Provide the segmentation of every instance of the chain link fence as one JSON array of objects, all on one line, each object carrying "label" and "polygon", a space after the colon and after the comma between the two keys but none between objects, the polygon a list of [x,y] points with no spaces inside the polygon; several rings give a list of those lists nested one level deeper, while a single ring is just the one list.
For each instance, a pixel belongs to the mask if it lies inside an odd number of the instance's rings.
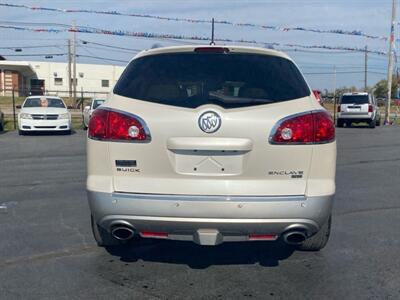
[{"label": "chain link fence", "polygon": [[109,93],[97,91],[85,91],[83,88],[81,91],[77,91],[75,99],[72,92],[65,90],[43,90],[39,89],[35,90],[19,89],[0,89],[0,122],[3,123],[6,130],[12,130],[17,128],[17,117],[20,107],[27,96],[38,96],[42,95],[47,96],[54,96],[62,98],[70,110],[72,118],[73,127],[76,129],[82,128],[83,116],[83,110],[86,105],[90,105],[92,99],[107,99]]}]

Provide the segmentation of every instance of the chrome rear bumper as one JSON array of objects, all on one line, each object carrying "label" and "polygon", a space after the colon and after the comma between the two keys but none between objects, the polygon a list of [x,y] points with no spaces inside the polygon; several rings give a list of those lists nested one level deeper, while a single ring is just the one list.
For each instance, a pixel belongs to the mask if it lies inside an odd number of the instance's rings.
[{"label": "chrome rear bumper", "polygon": [[125,224],[141,234],[145,232],[167,233],[163,238],[178,240],[187,240],[207,245],[216,244],[226,241],[241,241],[252,240],[251,235],[270,235],[278,237],[287,230],[298,229],[303,230],[309,236],[315,234],[329,217],[332,206],[332,196],[315,197],[293,196],[276,197],[264,196],[214,196],[176,195],[113,193],[104,193],[88,191],[89,204],[95,220],[99,225],[108,230],[117,224]]}]

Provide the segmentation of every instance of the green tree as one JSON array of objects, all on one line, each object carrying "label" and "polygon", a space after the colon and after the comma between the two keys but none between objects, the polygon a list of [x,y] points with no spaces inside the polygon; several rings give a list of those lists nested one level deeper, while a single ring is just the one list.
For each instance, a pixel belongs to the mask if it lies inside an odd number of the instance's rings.
[{"label": "green tree", "polygon": [[[380,80],[374,87],[374,94],[376,98],[387,98],[388,89],[387,88],[387,80]],[[397,79],[394,75],[393,77],[392,82],[391,96],[392,98],[396,98],[397,97],[397,93],[398,85]]]}]

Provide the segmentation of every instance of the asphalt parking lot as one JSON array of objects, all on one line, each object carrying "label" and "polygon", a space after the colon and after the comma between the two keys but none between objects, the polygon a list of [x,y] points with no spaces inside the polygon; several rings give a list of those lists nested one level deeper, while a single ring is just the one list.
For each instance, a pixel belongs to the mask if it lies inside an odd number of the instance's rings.
[{"label": "asphalt parking lot", "polygon": [[334,207],[331,239],[325,249],[316,253],[299,252],[275,243],[232,243],[210,248],[182,242],[160,241],[145,241],[135,247],[109,252],[96,246],[92,237],[85,191],[85,131],[79,131],[70,136],[19,136],[14,132],[0,134],[0,299],[237,299],[400,299],[400,127],[381,127],[376,129],[360,128],[337,129],[338,151],[337,174],[337,191]]}]

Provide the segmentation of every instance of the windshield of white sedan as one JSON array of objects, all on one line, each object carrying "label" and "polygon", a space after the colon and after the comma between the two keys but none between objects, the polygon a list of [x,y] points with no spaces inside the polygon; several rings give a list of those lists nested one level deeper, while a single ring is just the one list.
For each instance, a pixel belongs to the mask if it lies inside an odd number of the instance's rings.
[{"label": "windshield of white sedan", "polygon": [[27,99],[23,107],[27,108],[30,107],[46,107],[61,108],[65,108],[65,105],[61,99],[55,98],[42,97],[40,98],[35,98]]},{"label": "windshield of white sedan", "polygon": [[156,103],[190,108],[194,108],[206,104],[214,104],[226,108],[232,108],[266,104],[296,99],[311,95],[310,91],[301,74],[295,65],[290,60],[280,57],[265,55],[248,54],[188,53],[177,53],[146,56],[132,61],[125,70],[114,89],[114,93],[123,96]]},{"label": "windshield of white sedan", "polygon": [[92,100],[94,101],[93,104],[93,109],[95,109],[101,105],[106,101],[104,100],[100,99],[102,100]]}]

